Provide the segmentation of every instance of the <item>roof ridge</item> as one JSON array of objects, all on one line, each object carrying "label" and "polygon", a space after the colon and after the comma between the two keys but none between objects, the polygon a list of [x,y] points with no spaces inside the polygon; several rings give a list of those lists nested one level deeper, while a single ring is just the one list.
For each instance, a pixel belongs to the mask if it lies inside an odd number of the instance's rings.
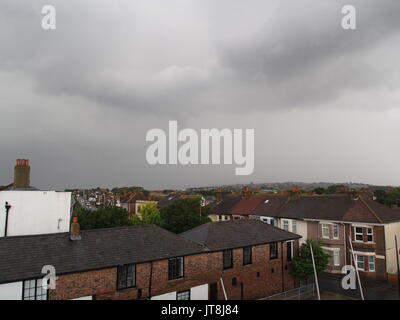
[{"label": "roof ridge", "polygon": [[379,222],[383,224],[384,223],[383,221],[373,209],[369,206],[361,194],[359,197],[359,198],[362,202],[368,209],[377,219]]}]

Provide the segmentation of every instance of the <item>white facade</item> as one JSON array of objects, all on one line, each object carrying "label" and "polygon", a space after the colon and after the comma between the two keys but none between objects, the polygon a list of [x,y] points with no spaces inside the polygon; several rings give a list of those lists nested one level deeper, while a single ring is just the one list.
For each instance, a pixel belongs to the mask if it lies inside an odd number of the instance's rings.
[{"label": "white facade", "polygon": [[[204,284],[204,285],[197,286],[190,289],[190,300],[208,300],[208,284]],[[152,297],[151,300],[176,300],[177,298],[177,292],[175,291],[164,294]]]},{"label": "white facade", "polygon": [[[397,222],[385,225],[385,237],[386,259],[386,269],[388,273],[394,275],[398,273],[398,268],[396,259],[397,255],[396,252],[396,248],[395,237],[397,237],[398,248],[400,252],[400,222]],[[377,258],[385,258],[383,257],[377,256]]]},{"label": "white facade", "polygon": [[7,236],[32,235],[65,232],[69,231],[71,208],[71,192],[41,191],[0,191],[0,237],[4,237],[6,212],[5,205],[6,201],[11,207],[8,216]]},{"label": "white facade", "polygon": [[3,300],[22,300],[23,283],[20,281],[21,282],[17,282],[2,284],[0,284],[0,301]]}]

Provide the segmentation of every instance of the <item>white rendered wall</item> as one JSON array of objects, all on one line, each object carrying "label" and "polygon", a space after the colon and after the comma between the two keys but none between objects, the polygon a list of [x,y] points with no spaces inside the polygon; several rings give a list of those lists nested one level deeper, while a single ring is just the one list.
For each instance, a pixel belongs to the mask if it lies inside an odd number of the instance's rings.
[{"label": "white rendered wall", "polygon": [[0,300],[22,300],[22,293],[23,283],[21,282],[12,282],[14,283],[0,284]]},{"label": "white rendered wall", "polygon": [[[190,299],[193,300],[208,300],[208,284],[198,286],[190,288]],[[152,297],[151,300],[176,300],[176,298],[177,292],[175,291],[171,292],[157,296]]]},{"label": "white rendered wall", "polygon": [[7,202],[12,206],[9,212],[7,236],[28,235],[67,232],[69,231],[70,220],[71,192],[40,191],[0,191],[0,237],[4,237],[5,221],[5,202]]}]

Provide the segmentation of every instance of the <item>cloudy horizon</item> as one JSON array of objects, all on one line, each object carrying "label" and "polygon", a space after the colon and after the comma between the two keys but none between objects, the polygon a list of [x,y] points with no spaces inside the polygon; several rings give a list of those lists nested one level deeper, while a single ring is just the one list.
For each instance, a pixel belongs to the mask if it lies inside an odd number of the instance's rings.
[{"label": "cloudy horizon", "polygon": [[[378,5],[373,0],[352,0],[357,12],[357,30],[343,30],[341,8],[349,1],[287,0],[219,0],[168,0],[119,0],[115,1],[85,0],[74,2],[58,0],[1,0],[0,7],[0,91],[1,106],[0,129],[1,152],[0,165],[0,186],[12,182],[15,158],[31,158],[31,183],[44,190],[83,187],[141,186],[151,189],[179,188],[228,184],[295,181],[310,182],[355,182],[379,185],[400,185],[400,172],[397,168],[400,157],[400,65],[398,54],[400,47],[400,2],[396,0],[381,0]],[[255,129],[255,169],[251,176],[235,176],[234,165],[149,166],[146,162],[146,131],[155,128],[168,129],[168,120],[177,120],[179,128]],[[49,3],[57,9],[57,30],[46,31],[41,28],[41,8]]]}]

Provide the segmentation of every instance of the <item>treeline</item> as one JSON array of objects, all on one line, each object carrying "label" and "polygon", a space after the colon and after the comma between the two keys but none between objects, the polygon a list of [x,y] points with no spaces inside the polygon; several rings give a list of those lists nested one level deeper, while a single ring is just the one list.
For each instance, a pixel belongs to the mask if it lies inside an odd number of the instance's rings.
[{"label": "treeline", "polygon": [[376,201],[380,203],[390,207],[395,206],[400,206],[400,188],[394,188],[390,190],[384,189],[378,189],[374,191],[374,194],[376,198]]},{"label": "treeline", "polygon": [[155,204],[149,204],[142,207],[140,211],[140,215],[134,215],[133,218],[130,218],[128,211],[123,208],[117,207],[107,207],[96,210],[91,210],[78,206],[74,212],[74,216],[78,217],[79,223],[82,230],[139,225],[154,224],[175,233],[179,233],[183,232],[210,221],[208,217],[210,207],[201,207],[200,202],[200,198],[185,198],[183,199],[178,199],[168,206],[158,210]]}]

